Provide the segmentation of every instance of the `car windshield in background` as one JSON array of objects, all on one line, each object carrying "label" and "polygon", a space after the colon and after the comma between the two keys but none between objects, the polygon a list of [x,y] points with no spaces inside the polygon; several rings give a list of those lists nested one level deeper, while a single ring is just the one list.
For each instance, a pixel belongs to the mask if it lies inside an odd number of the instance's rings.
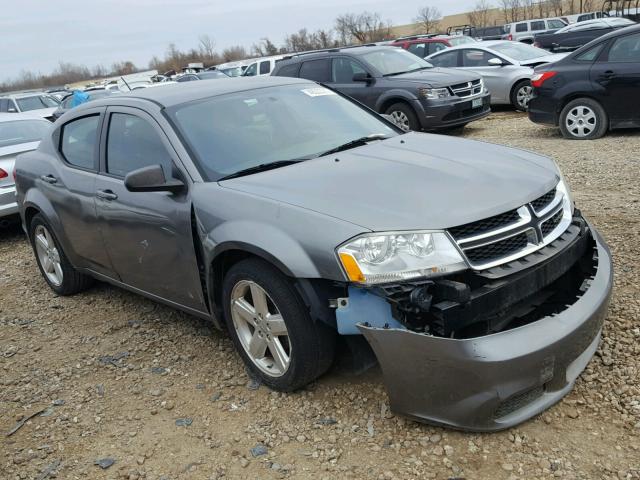
[{"label": "car windshield in background", "polygon": [[385,76],[400,74],[433,67],[430,63],[403,49],[399,49],[390,47],[373,51],[359,56],[360,58]]},{"label": "car windshield in background", "polygon": [[274,163],[310,159],[353,140],[369,136],[391,137],[399,133],[380,118],[328,89],[310,84],[293,85],[260,89],[219,96],[169,108],[168,113],[187,142],[205,179],[212,181],[250,168]]},{"label": "car windshield in background", "polygon": [[230,77],[236,77],[241,76],[243,72],[242,67],[238,67],[224,68],[218,70]]},{"label": "car windshield in background", "polygon": [[20,120],[4,122],[0,122],[0,148],[10,146],[33,142],[40,141],[51,125],[51,123],[45,120],[33,119],[35,120]]},{"label": "car windshield in background", "polygon": [[545,56],[550,55],[548,51],[518,42],[502,42],[502,43],[490,46],[491,49],[497,52],[519,61],[525,61]]},{"label": "car windshield in background", "polygon": [[473,38],[466,36],[458,36],[460,37],[451,38],[447,41],[452,45],[450,46],[456,46],[471,43],[477,43],[477,41]]},{"label": "car windshield in background", "polygon": [[44,95],[38,95],[34,96],[24,97],[16,99],[21,112],[54,107],[58,107],[58,103],[52,97]]}]

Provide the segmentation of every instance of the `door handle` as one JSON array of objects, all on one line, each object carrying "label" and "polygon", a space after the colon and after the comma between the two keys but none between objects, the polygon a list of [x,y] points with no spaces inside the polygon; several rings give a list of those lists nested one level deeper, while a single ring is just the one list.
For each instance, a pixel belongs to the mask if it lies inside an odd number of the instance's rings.
[{"label": "door handle", "polygon": [[102,199],[111,201],[112,200],[116,200],[119,196],[110,190],[99,190],[95,193],[97,197]]},{"label": "door handle", "polygon": [[50,184],[54,184],[57,183],[57,178],[52,175],[43,175],[39,178],[43,181]]},{"label": "door handle", "polygon": [[602,77],[606,79],[610,79],[616,76],[615,72],[614,72],[610,70],[606,70],[602,75]]}]

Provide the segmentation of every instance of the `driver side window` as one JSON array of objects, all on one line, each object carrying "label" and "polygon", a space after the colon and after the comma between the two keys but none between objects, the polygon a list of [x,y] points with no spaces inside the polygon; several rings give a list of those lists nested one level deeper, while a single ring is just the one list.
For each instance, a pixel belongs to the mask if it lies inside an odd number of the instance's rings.
[{"label": "driver side window", "polygon": [[350,59],[342,57],[334,58],[332,62],[332,82],[344,84],[347,83],[353,83],[353,76],[357,73],[366,73],[366,71],[357,63]]},{"label": "driver side window", "polygon": [[497,58],[496,56],[482,50],[472,49],[467,49],[462,51],[462,57],[463,61],[462,66],[465,67],[480,67],[489,66],[489,60],[493,58]]},{"label": "driver side window", "polygon": [[148,121],[134,115],[119,113],[112,113],[110,117],[107,140],[106,159],[106,173],[119,177],[124,177],[128,172],[152,165],[161,165],[166,178],[172,178],[172,160],[156,130]]}]

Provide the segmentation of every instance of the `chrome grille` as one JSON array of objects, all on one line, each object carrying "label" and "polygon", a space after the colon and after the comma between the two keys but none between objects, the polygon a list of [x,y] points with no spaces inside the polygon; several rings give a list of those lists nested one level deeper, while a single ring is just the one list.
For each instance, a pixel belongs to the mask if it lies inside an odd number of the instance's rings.
[{"label": "chrome grille", "polygon": [[482,93],[483,87],[481,79],[479,79],[472,81],[453,85],[450,87],[452,91],[456,96],[464,98],[480,94]]},{"label": "chrome grille", "polygon": [[491,268],[527,255],[547,245],[559,237],[572,222],[571,208],[559,189],[555,188],[520,208],[477,221],[450,228],[449,232],[472,268],[479,270]]}]

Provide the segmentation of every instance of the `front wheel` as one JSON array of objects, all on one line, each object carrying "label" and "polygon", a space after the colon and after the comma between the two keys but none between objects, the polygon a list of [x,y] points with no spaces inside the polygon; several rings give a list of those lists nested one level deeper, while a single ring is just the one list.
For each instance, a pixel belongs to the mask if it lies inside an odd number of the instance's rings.
[{"label": "front wheel", "polygon": [[223,284],[223,294],[225,318],[230,335],[237,349],[251,372],[269,387],[279,391],[293,391],[306,385],[324,373],[331,365],[334,355],[336,333],[332,328],[310,317],[308,309],[288,278],[269,264],[259,259],[248,259],[235,264],[226,275]]},{"label": "front wheel", "polygon": [[608,118],[606,112],[597,101],[587,98],[579,98],[570,102],[562,109],[559,120],[561,132],[565,138],[579,140],[588,140],[600,138],[608,131]]},{"label": "front wheel", "polygon": [[524,80],[517,83],[514,87],[511,93],[511,103],[517,110],[522,111],[527,111],[528,107],[529,101],[533,92],[533,89],[529,80]]},{"label": "front wheel", "polygon": [[389,107],[384,113],[391,116],[395,124],[405,132],[412,131],[419,131],[421,128],[416,114],[412,107],[404,103],[397,102]]}]

